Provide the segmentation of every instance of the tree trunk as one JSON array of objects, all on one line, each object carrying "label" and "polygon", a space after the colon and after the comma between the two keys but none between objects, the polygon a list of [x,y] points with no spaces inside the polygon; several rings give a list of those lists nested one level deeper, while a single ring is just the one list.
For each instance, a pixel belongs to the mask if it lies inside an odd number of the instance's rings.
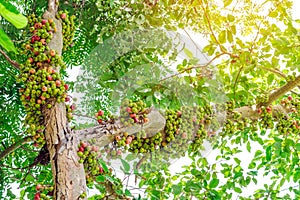
[{"label": "tree trunk", "polygon": [[[53,198],[56,200],[75,200],[80,199],[80,195],[84,192],[86,192],[86,182],[84,169],[83,165],[78,162],[79,159],[77,155],[77,146],[79,141],[73,137],[73,133],[69,127],[66,115],[66,108],[64,103],[56,103],[54,100],[52,109],[45,111],[45,137],[47,142],[47,146],[49,151],[54,185],[54,194]],[[61,54],[63,46],[62,33],[62,26],[59,20],[54,19],[56,10],[48,8],[50,12],[46,11],[43,17],[46,19],[53,18],[58,32],[54,33],[53,38],[49,44],[50,49],[55,49],[60,56]]]}]

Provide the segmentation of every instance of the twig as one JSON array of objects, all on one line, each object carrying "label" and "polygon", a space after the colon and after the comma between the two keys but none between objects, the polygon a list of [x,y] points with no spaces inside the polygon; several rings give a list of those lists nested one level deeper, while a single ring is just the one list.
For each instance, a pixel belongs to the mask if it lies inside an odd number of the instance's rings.
[{"label": "twig", "polygon": [[20,147],[20,146],[25,144],[31,141],[32,141],[32,137],[30,136],[28,136],[15,143],[9,147],[4,150],[4,151],[0,153],[0,160],[2,159],[12,152]]},{"label": "twig", "polygon": [[238,80],[242,70],[244,67],[242,66],[239,70],[236,78],[234,84],[234,97],[236,97],[236,88]]},{"label": "twig", "polygon": [[17,69],[20,70],[20,66],[19,68],[20,64],[15,61],[14,61],[11,59],[9,57],[4,51],[0,49],[0,53],[4,56],[7,61]]},{"label": "twig", "polygon": [[202,4],[201,2],[200,4],[204,12],[204,15],[207,21],[208,27],[211,33],[211,34],[213,37],[215,41],[218,45],[219,46],[221,51],[224,52],[226,52],[226,49],[221,45],[213,31],[210,21],[209,17],[208,16],[207,11]]},{"label": "twig", "polygon": [[92,119],[97,121],[97,119],[87,115],[76,114],[72,114],[75,116],[87,118]]},{"label": "twig", "polygon": [[198,65],[191,67],[185,69],[177,73],[165,78],[161,79],[160,82],[162,82],[168,79],[172,78],[181,74],[187,71],[194,69],[200,68],[204,68],[208,66],[215,60],[221,56],[227,54],[227,55],[231,55],[231,54],[227,52],[223,52],[217,55],[207,63],[204,65]]}]

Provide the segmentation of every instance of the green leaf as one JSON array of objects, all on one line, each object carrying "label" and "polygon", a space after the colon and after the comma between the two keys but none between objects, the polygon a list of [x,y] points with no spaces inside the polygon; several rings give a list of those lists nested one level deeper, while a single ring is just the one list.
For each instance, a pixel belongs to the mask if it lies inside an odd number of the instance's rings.
[{"label": "green leaf", "polygon": [[275,11],[274,11],[270,13],[269,16],[269,17],[276,18],[278,15],[279,14]]},{"label": "green leaf", "polygon": [[238,193],[242,193],[242,192],[241,188],[235,187],[234,186],[234,191]]},{"label": "green leaf", "polygon": [[248,140],[246,147],[248,152],[251,152],[251,146],[249,141]]},{"label": "green leaf", "polygon": [[185,48],[184,47],[184,52],[189,58],[193,58],[194,57],[193,54],[189,49]]},{"label": "green leaf", "polygon": [[235,19],[236,18],[232,15],[228,14],[227,17],[227,18],[229,22],[233,22]]},{"label": "green leaf", "polygon": [[132,196],[131,192],[127,189],[125,189],[125,194],[126,196],[130,196],[131,197]]},{"label": "green leaf", "polygon": [[236,158],[234,158],[235,162],[239,165],[241,163],[240,159]]},{"label": "green leaf", "polygon": [[0,44],[5,50],[9,52],[10,51],[14,52],[15,54],[16,52],[16,51],[15,47],[13,43],[7,35],[1,28],[0,31]]},{"label": "green leaf", "polygon": [[0,15],[1,15],[8,21],[14,25],[17,29],[23,28],[27,25],[28,21],[26,17],[21,14],[17,12],[16,8],[11,4],[9,2],[5,2],[2,0],[0,2]]},{"label": "green leaf", "polygon": [[137,158],[137,155],[132,153],[131,153],[127,155],[125,159],[125,160],[129,162],[132,161]]},{"label": "green leaf", "polygon": [[295,183],[299,181],[298,180],[300,179],[300,171],[296,171],[293,176],[293,180]]},{"label": "green leaf", "polygon": [[271,85],[274,79],[274,74],[273,73],[269,75],[268,75],[267,79],[268,85]]},{"label": "green leaf", "polygon": [[230,27],[233,34],[236,34],[236,26],[234,25]]},{"label": "green leaf", "polygon": [[268,146],[266,149],[266,160],[269,161],[271,160],[272,153],[271,149],[272,151],[272,146]]},{"label": "green leaf", "polygon": [[99,182],[104,182],[106,178],[102,175],[100,175],[96,177],[96,181]]},{"label": "green leaf", "polygon": [[224,7],[225,7],[229,6],[232,2],[232,0],[225,0],[223,1]]},{"label": "green leaf", "polygon": [[256,163],[255,162],[251,162],[248,167],[248,169],[254,169],[256,167]]},{"label": "green leaf", "polygon": [[122,164],[125,172],[129,172],[130,168],[130,166],[128,162],[123,159],[121,159]]},{"label": "green leaf", "polygon": [[218,37],[219,42],[221,43],[225,43],[226,41],[226,31],[225,30],[221,31],[221,32]]},{"label": "green leaf", "polygon": [[209,184],[209,188],[211,189],[212,188],[216,188],[217,187],[219,183],[219,179],[212,179]]},{"label": "green leaf", "polygon": [[25,179],[27,182],[34,182],[35,179],[34,178],[32,175],[28,174]]},{"label": "green leaf", "polygon": [[295,146],[297,151],[300,151],[300,143],[297,143]]},{"label": "green leaf", "polygon": [[233,36],[231,31],[227,31],[227,39],[229,42],[233,42]]},{"label": "green leaf", "polygon": [[99,163],[100,163],[104,171],[107,172],[109,171],[107,166],[105,162],[101,159],[99,159]]},{"label": "green leaf", "polygon": [[173,194],[175,195],[179,195],[182,191],[182,186],[180,185],[172,185]]}]

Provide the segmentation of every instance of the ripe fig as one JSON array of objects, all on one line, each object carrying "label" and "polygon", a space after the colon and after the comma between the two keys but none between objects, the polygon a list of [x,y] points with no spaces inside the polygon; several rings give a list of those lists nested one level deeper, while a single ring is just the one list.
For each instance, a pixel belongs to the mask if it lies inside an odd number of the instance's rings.
[{"label": "ripe fig", "polygon": [[56,54],[55,50],[51,49],[53,50],[50,50],[50,54],[49,52],[50,56],[54,57]]},{"label": "ripe fig", "polygon": [[66,13],[63,13],[60,15],[61,19],[66,19],[66,15],[67,17]]},{"label": "ripe fig", "polygon": [[43,86],[42,89],[43,92],[45,92],[49,89],[45,86]]},{"label": "ripe fig", "polygon": [[132,109],[129,107],[127,107],[126,110],[129,114],[130,113],[132,112]]},{"label": "ripe fig", "polygon": [[40,190],[42,187],[42,185],[41,184],[37,184],[36,186],[36,190]]},{"label": "ripe fig", "polygon": [[67,84],[64,85],[65,90],[68,90],[69,89],[69,85]]},{"label": "ripe fig", "polygon": [[135,113],[131,113],[133,114],[130,114],[131,119],[132,118],[136,118],[136,114]]},{"label": "ripe fig", "polygon": [[104,115],[104,111],[103,110],[99,110],[98,112],[98,116],[103,116]]},{"label": "ripe fig", "polygon": [[55,83],[57,87],[60,87],[61,85],[61,81],[60,80],[56,80]]}]

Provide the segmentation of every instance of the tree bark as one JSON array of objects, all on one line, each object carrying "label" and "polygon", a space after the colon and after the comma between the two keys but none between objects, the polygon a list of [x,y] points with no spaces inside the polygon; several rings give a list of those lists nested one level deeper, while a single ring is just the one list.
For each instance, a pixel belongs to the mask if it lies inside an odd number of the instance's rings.
[{"label": "tree bark", "polygon": [[[86,179],[83,164],[79,164],[77,155],[78,143],[77,139],[73,137],[73,133],[69,127],[66,115],[66,108],[64,103],[59,103],[53,102],[54,106],[49,110],[45,110],[44,114],[45,116],[45,137],[50,155],[50,159],[54,184],[54,194],[53,198],[56,200],[75,200],[80,199],[80,195],[84,192],[86,192]],[[55,49],[60,56],[61,54],[63,46],[62,31],[62,26],[59,20],[55,20],[55,13],[53,7],[49,7],[49,13],[47,10],[43,16],[46,19],[52,18],[56,24],[57,32],[53,34],[53,38],[49,44],[50,49]],[[49,0],[49,5],[56,6],[55,1],[51,3]]]}]

